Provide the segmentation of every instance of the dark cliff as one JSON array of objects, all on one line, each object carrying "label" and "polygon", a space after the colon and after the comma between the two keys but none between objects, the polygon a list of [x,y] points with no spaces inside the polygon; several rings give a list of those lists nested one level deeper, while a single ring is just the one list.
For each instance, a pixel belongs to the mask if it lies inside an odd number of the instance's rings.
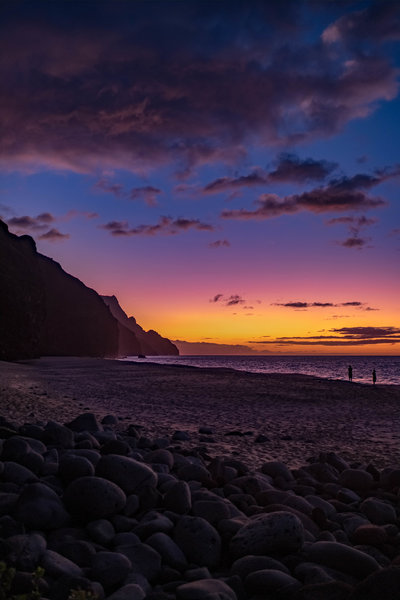
[{"label": "dark cliff", "polygon": [[12,360],[37,357],[41,355],[114,356],[118,355],[118,324],[98,294],[76,278],[66,273],[59,264],[37,252],[35,242],[28,236],[17,236],[9,232],[7,226],[0,220],[0,360]]},{"label": "dark cliff", "polygon": [[0,360],[11,360],[37,357],[39,353],[40,334],[45,320],[45,311],[44,286],[39,269],[38,260],[38,255],[34,241],[28,236],[19,237],[8,232],[7,226],[0,219]]},{"label": "dark cliff", "polygon": [[[141,326],[137,324],[134,317],[128,317],[120,306],[116,296],[101,296],[105,303],[109,308],[114,317],[127,329],[134,333],[140,344],[142,353],[146,355],[179,355],[179,352],[176,346],[168,339],[163,337],[153,330],[145,331]],[[124,352],[124,354],[134,354],[137,352]]]}]

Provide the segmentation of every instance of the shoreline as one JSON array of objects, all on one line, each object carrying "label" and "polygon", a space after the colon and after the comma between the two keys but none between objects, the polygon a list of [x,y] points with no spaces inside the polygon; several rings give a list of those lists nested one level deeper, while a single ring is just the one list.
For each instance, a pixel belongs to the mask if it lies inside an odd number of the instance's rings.
[{"label": "shoreline", "polygon": [[[280,460],[296,468],[309,457],[321,452],[334,451],[353,462],[364,463],[372,462],[379,466],[393,465],[400,460],[400,406],[400,385],[376,385],[334,380],[299,374],[256,373],[216,367],[206,368],[92,358],[51,357],[13,363],[0,362],[1,415],[17,423],[53,420],[66,423],[84,411],[94,412],[99,419],[114,413],[123,429],[130,423],[140,425],[147,436],[153,438],[172,435],[176,430],[184,430],[190,439],[179,443],[183,446],[196,444],[205,448],[210,455],[233,455],[257,466],[268,460]],[[205,436],[199,433],[199,427],[208,427],[213,432]]]}]

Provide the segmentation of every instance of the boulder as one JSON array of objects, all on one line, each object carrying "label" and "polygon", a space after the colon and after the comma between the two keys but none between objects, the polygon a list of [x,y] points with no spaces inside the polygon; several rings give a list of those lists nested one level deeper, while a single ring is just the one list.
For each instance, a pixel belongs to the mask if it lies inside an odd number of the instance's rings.
[{"label": "boulder", "polygon": [[129,457],[109,454],[101,457],[96,467],[96,475],[115,483],[128,495],[136,493],[142,488],[146,486],[155,487],[157,484],[157,475],[149,466],[134,459]]},{"label": "boulder", "polygon": [[188,561],[200,566],[204,566],[212,568],[218,566],[220,560],[221,546],[221,539],[219,534],[213,526],[201,517],[183,516],[178,520],[173,536],[177,544],[181,549]]},{"label": "boulder", "polygon": [[126,503],[126,497],[122,489],[112,482],[100,477],[92,476],[87,476],[74,480],[67,488],[64,495],[64,501],[69,511],[85,519],[99,519],[107,517],[116,513],[123,509]]}]

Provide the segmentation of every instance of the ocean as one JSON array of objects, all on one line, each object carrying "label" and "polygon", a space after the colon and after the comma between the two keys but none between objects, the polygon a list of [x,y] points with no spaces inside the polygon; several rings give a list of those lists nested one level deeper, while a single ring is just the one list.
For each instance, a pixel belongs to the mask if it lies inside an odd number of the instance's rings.
[{"label": "ocean", "polygon": [[160,364],[193,366],[198,367],[221,367],[259,373],[296,373],[310,375],[330,379],[348,380],[348,366],[351,365],[353,370],[353,382],[372,384],[372,370],[376,369],[377,379],[377,384],[391,384],[400,385],[400,356],[309,356],[305,355],[281,356],[276,355],[266,356],[230,356],[155,356],[139,359],[135,356],[127,357],[121,360],[132,360],[136,362],[148,362]]}]

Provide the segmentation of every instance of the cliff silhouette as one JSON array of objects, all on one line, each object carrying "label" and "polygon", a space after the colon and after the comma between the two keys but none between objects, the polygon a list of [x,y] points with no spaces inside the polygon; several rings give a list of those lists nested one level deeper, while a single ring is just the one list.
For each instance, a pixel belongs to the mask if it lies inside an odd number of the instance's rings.
[{"label": "cliff silhouette", "polygon": [[[134,317],[128,317],[119,304],[118,299],[113,295],[111,296],[101,296],[106,305],[108,306],[113,316],[117,319],[119,323],[135,335],[139,342],[141,347],[141,353],[147,355],[179,355],[179,349],[168,339],[163,337],[154,330],[145,331],[136,321]],[[125,352],[125,354],[132,354],[132,352]]]},{"label": "cliff silhouette", "polygon": [[[135,355],[144,353],[150,346],[146,344],[142,345],[133,328],[129,327],[114,316],[99,294],[75,277],[65,272],[59,264],[50,258],[37,252],[35,241],[29,236],[18,236],[9,232],[6,224],[0,220],[0,360],[14,360],[46,356],[84,356],[115,357],[128,354]],[[178,352],[174,345],[152,331],[169,349],[169,354]],[[144,331],[138,326],[138,330]]]}]

